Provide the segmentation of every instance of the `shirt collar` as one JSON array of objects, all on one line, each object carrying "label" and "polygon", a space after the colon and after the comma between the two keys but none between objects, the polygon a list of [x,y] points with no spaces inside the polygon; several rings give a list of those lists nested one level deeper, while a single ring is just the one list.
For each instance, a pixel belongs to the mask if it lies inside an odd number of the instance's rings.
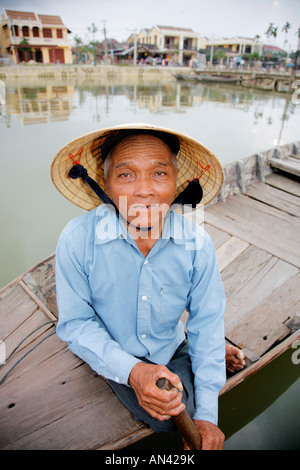
[{"label": "shirt collar", "polygon": [[116,210],[112,205],[108,204],[101,204],[96,210],[97,221],[96,226],[95,244],[100,245],[104,244],[116,239],[121,238],[127,239],[129,235],[126,226],[120,218],[116,216]]}]

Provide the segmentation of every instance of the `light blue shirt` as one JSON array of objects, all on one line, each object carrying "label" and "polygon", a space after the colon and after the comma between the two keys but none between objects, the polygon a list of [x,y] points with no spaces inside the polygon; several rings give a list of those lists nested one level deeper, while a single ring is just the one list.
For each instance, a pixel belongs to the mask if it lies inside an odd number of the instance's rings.
[{"label": "light blue shirt", "polygon": [[225,382],[225,350],[224,327],[225,294],[216,260],[215,250],[209,234],[177,212],[170,212],[166,218],[162,235],[145,258],[123,224],[116,216],[112,206],[102,205],[97,208],[69,222],[63,231],[58,242],[56,257],[56,281],[59,318],[57,333],[60,338],[67,342],[71,351],[85,361],[100,375],[128,386],[128,377],[133,367],[144,357],[157,364],[167,364],[177,348],[185,338],[184,328],[180,318],[186,308],[189,313],[187,324],[188,342],[194,376],[196,407],[195,419],[202,419],[217,424],[218,416],[218,395]]}]

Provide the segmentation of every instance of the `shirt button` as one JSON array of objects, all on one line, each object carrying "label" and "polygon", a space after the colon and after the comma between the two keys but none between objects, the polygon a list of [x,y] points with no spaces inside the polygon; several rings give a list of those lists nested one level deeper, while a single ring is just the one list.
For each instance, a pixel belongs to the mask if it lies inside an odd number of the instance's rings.
[{"label": "shirt button", "polygon": [[143,338],[143,339],[147,337],[147,336],[148,335],[144,334],[140,336]]},{"label": "shirt button", "polygon": [[142,300],[145,301],[147,300],[147,296],[143,295],[145,296],[142,296]]},{"label": "shirt button", "polygon": [[115,377],[115,382],[119,383],[120,381],[119,377]]},{"label": "shirt button", "polygon": [[144,263],[144,265],[147,265],[148,264],[148,260],[145,260]]}]

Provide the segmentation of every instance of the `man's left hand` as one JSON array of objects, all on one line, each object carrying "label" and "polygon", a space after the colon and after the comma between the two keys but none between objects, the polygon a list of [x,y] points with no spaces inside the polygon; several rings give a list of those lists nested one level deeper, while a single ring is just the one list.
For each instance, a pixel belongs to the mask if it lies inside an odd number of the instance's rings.
[{"label": "man's left hand", "polygon": [[[201,437],[202,441],[202,450],[222,450],[223,448],[225,437],[221,430],[215,425],[207,421],[199,420],[193,420],[194,423]],[[190,450],[190,449],[184,440],[184,450]]]}]

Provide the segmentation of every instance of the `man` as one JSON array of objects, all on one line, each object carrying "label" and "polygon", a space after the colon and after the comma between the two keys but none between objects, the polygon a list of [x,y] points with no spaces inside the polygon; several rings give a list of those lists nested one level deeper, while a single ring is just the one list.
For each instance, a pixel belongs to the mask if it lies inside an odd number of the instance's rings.
[{"label": "man", "polygon": [[[105,204],[70,222],[61,234],[57,249],[57,297],[59,312],[58,335],[69,344],[70,350],[87,362],[93,369],[106,378],[117,395],[138,421],[143,421],[157,431],[175,431],[171,418],[186,408],[201,436],[203,449],[223,449],[224,435],[217,426],[218,394],[225,381],[225,352],[223,318],[225,305],[225,296],[217,264],[213,245],[208,235],[197,226],[173,210],[173,203],[197,205],[202,198],[207,201],[215,197],[222,185],[222,170],[216,157],[198,143],[176,132],[145,125],[130,125],[87,135],[70,144],[59,152],[52,165],[52,178],[59,190],[67,197],[83,207],[96,204],[89,190],[90,186]],[[167,378],[175,388],[171,391],[160,390],[156,385],[158,378]],[[185,308],[190,312],[187,322],[187,345],[180,317]],[[81,164],[84,160],[105,190],[95,183]],[[71,158],[75,165],[71,168],[67,165]]]}]

